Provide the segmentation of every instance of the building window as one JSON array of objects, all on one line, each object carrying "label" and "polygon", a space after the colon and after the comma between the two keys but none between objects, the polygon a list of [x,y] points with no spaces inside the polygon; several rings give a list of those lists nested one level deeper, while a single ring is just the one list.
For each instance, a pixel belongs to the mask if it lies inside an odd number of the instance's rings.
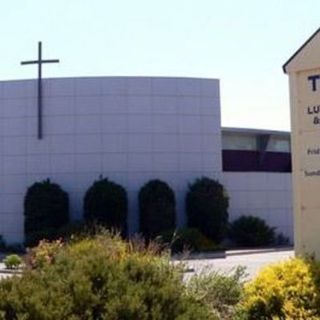
[{"label": "building window", "polygon": [[267,149],[267,151],[272,152],[281,152],[290,153],[290,142],[289,138],[277,137],[271,137],[268,144]]},{"label": "building window", "polygon": [[256,136],[254,135],[246,135],[234,134],[236,135],[230,134],[223,134],[222,137],[222,149],[225,150],[257,150],[257,145]]}]

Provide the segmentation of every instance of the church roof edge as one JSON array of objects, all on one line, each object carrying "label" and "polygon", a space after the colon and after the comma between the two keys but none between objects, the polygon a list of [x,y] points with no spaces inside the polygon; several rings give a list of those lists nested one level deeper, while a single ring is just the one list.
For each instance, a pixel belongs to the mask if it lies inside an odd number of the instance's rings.
[{"label": "church roof edge", "polygon": [[[67,76],[65,77],[47,77],[43,78],[44,81],[49,80],[54,80],[65,79],[63,80],[72,79],[99,79],[115,78],[132,79],[136,78],[147,79],[166,79],[187,80],[207,80],[220,81],[220,78],[198,77],[176,76]],[[8,82],[27,81],[37,81],[37,79],[35,78],[28,78],[26,79],[16,79],[0,80],[0,82]]]},{"label": "church roof edge", "polygon": [[282,67],[284,73],[287,73],[286,69],[289,63],[305,48],[313,39],[320,31],[320,27],[302,44],[296,51],[287,61]]}]

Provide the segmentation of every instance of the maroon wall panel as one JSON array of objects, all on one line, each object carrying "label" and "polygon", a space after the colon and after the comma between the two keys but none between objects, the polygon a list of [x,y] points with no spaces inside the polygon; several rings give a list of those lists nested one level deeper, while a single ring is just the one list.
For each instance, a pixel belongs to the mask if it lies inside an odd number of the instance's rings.
[{"label": "maroon wall panel", "polygon": [[230,171],[247,172],[251,171],[260,172],[291,172],[291,153],[273,152],[245,151],[243,150],[223,150],[222,153],[223,167],[223,171]]}]

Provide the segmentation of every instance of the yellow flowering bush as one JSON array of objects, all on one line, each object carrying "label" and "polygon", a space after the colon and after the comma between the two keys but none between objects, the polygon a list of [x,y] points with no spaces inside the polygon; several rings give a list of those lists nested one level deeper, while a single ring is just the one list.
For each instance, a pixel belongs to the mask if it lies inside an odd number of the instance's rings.
[{"label": "yellow flowering bush", "polygon": [[310,259],[295,258],[283,262],[268,266],[262,270],[254,280],[245,285],[244,300],[241,305],[240,309],[246,314],[245,319],[320,319],[320,264]]}]

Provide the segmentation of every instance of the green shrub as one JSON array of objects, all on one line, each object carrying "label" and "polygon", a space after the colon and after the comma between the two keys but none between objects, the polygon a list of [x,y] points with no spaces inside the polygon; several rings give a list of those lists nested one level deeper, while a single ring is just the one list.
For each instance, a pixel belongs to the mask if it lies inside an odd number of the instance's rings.
[{"label": "green shrub", "polygon": [[275,244],[279,246],[288,246],[290,243],[290,241],[289,237],[285,236],[282,232],[276,234]]},{"label": "green shrub", "polygon": [[95,182],[87,191],[84,198],[84,217],[87,223],[91,224],[96,223],[103,226],[121,231],[123,235],[126,234],[127,228],[127,219],[128,203],[127,194],[124,188],[120,185],[111,181],[106,178],[101,178]]},{"label": "green shrub", "polygon": [[175,228],[176,207],[175,194],[168,184],[159,180],[151,180],[141,188],[138,196],[139,200],[140,220],[140,230],[145,237],[150,238],[158,236],[163,232],[167,230]]},{"label": "green shrub", "polygon": [[163,233],[161,237],[161,241],[165,243],[166,245],[170,247],[172,253],[177,253],[185,251],[183,250],[188,250],[192,252],[203,252],[214,251],[222,249],[218,246],[211,240],[202,234],[199,230],[192,228],[183,228],[185,229],[180,229],[173,231],[168,231]]},{"label": "green shrub", "polygon": [[198,229],[206,236],[218,243],[225,237],[227,229],[228,217],[228,212],[227,212],[229,200],[224,187],[217,181],[204,177],[196,180],[193,184],[189,185],[189,189],[186,196],[186,209],[189,227]]},{"label": "green shrub", "polygon": [[266,246],[275,244],[276,239],[275,228],[268,226],[264,220],[258,217],[250,216],[242,216],[231,223],[230,228],[229,235],[232,240],[239,246],[252,247]]},{"label": "green shrub", "polygon": [[90,226],[86,225],[83,221],[74,221],[62,226],[57,232],[57,233],[59,237],[65,240],[68,240],[74,237],[80,236],[80,235],[88,233]]},{"label": "green shrub", "polygon": [[24,225],[25,229],[25,244],[28,246],[34,246],[42,239],[54,239],[56,235],[57,229],[58,229],[69,221],[69,201],[68,194],[59,186],[48,179],[42,182],[38,182],[29,187],[25,196],[24,203],[24,211],[25,221]]},{"label": "green shrub", "polygon": [[203,272],[197,275],[192,276],[187,285],[188,293],[193,296],[196,300],[205,304],[211,309],[212,313],[216,315],[218,319],[234,319],[239,313],[237,306],[240,301],[242,301],[244,280],[246,276],[245,269],[242,267],[238,267],[232,272],[226,273],[222,273],[215,271],[209,273]]},{"label": "green shrub", "polygon": [[19,268],[22,264],[22,260],[19,256],[15,254],[11,254],[11,255],[6,256],[2,263],[4,263],[6,268],[9,269],[15,269]]},{"label": "green shrub", "polygon": [[136,250],[134,244],[122,242],[119,238],[106,235],[98,235],[92,238],[87,238],[61,246],[55,252],[53,259],[33,269],[26,269],[20,277],[14,277],[0,281],[0,319],[45,319],[49,320],[64,319],[88,319],[129,320],[133,319],[146,320],[209,320],[217,319],[202,301],[198,301],[188,293],[182,279],[180,269],[172,265],[166,256],[156,256],[147,249]]},{"label": "green shrub", "polygon": [[244,300],[240,305],[242,312],[246,315],[244,318],[249,320],[260,319],[320,319],[320,262],[308,261],[298,258],[271,265],[263,269],[254,280],[245,285],[245,296]]}]

